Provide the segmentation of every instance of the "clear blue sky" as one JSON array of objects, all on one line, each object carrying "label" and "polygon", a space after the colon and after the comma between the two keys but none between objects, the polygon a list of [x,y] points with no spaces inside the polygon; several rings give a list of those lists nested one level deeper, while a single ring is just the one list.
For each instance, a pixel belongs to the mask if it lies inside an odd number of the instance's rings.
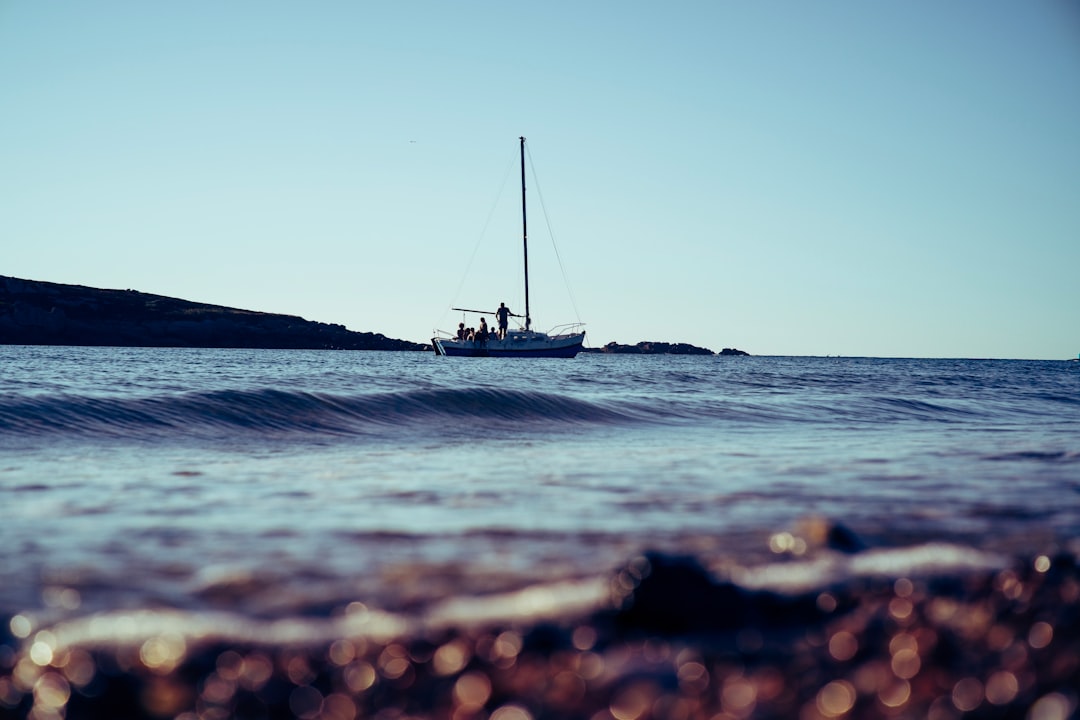
[{"label": "clear blue sky", "polygon": [[[360,2],[87,2],[0,0],[0,274],[98,287],[125,288],[248,309],[286,313],[420,342],[461,320],[449,305],[522,308],[516,137],[526,135],[538,185],[530,181],[531,300],[537,329],[579,319],[587,324],[589,345],[655,340],[744,349],[754,354],[1064,358],[1080,353],[1080,3],[1063,0],[974,0],[935,2]],[[545,211],[566,273],[555,262]]]}]

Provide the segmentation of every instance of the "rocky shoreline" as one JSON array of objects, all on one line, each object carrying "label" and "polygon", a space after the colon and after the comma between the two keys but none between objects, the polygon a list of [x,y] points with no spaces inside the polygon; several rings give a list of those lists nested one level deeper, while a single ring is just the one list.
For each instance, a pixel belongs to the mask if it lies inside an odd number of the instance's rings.
[{"label": "rocky shoreline", "polygon": [[[390,338],[378,333],[350,331],[342,325],[308,321],[300,317],[230,308],[130,290],[102,289],[0,276],[0,345],[54,345],[79,346],[374,350],[429,351],[430,344]],[[748,356],[748,352],[726,347],[720,353],[685,343],[643,341],[631,346],[612,342],[600,348],[585,348],[585,353]]]},{"label": "rocky shoreline", "polygon": [[693,559],[652,554],[634,559],[610,578],[610,604],[581,615],[525,621],[497,621],[392,634],[364,632],[366,607],[346,608],[343,628],[356,618],[355,630],[319,640],[304,632],[289,632],[291,641],[212,637],[191,628],[140,634],[134,617],[123,626],[128,637],[110,642],[66,642],[63,628],[37,630],[26,616],[5,617],[0,632],[0,717],[195,718],[487,718],[491,720],[642,720],[665,718],[785,719],[864,718],[1018,718],[1064,720],[1075,716],[1080,684],[1080,574],[1072,555],[1019,559],[1008,568],[936,577],[904,576],[861,580],[793,596],[747,589],[714,578]]},{"label": "rocky shoreline", "polygon": [[128,290],[109,290],[0,276],[0,344],[150,347],[382,350],[427,350],[428,345],[389,338],[377,333],[350,331],[342,325],[308,321],[299,317],[230,308]]}]

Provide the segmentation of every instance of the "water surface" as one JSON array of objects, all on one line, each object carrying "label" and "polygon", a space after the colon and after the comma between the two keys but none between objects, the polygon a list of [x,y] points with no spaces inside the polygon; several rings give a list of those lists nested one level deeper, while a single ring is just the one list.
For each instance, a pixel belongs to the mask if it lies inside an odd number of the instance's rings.
[{"label": "water surface", "polygon": [[[871,548],[905,548],[941,542],[976,553],[1031,554],[1057,551],[1075,539],[1080,520],[1080,364],[1069,362],[583,355],[568,361],[437,358],[426,353],[33,347],[0,347],[0,501],[6,512],[0,555],[0,612],[38,610],[71,616],[107,610],[172,607],[194,612],[224,609],[256,618],[323,614],[354,600],[390,609],[555,581],[599,577],[646,548],[693,554],[716,566],[745,566],[814,555],[808,517],[843,524]],[[777,547],[775,536],[786,531],[804,543]]]}]

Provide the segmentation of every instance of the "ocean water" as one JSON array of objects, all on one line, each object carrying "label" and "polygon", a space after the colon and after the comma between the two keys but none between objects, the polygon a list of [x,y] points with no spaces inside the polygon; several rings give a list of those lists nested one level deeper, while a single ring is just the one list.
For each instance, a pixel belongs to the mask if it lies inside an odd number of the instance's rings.
[{"label": "ocean water", "polygon": [[[463,615],[514,611],[480,601],[538,587],[563,588],[544,597],[551,603],[593,602],[597,579],[647,549],[689,556],[748,585],[788,587],[841,582],[849,575],[918,565],[947,570],[1004,563],[1006,558],[1074,550],[1080,528],[1080,363],[1035,361],[586,355],[567,361],[438,358],[426,353],[41,347],[0,347],[0,615],[47,623],[133,611],[182,612],[188,621],[226,616],[234,622],[327,617],[354,602],[401,618],[440,612]],[[850,557],[829,549],[822,537],[837,527],[867,551]]]}]

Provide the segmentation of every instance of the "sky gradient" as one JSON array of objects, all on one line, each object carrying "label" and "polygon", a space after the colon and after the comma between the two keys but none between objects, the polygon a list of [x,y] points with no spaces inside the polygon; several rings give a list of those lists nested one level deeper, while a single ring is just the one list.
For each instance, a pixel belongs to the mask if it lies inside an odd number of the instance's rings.
[{"label": "sky gradient", "polygon": [[1080,4],[1064,0],[908,2],[463,2],[45,2],[9,0],[0,6],[0,275],[148,292],[240,308],[291,314],[419,342],[463,319],[450,306],[522,309],[517,136],[529,138],[531,312],[537,329],[585,321],[588,345],[653,340],[742,349],[754,354],[1066,359],[1080,352]]}]

